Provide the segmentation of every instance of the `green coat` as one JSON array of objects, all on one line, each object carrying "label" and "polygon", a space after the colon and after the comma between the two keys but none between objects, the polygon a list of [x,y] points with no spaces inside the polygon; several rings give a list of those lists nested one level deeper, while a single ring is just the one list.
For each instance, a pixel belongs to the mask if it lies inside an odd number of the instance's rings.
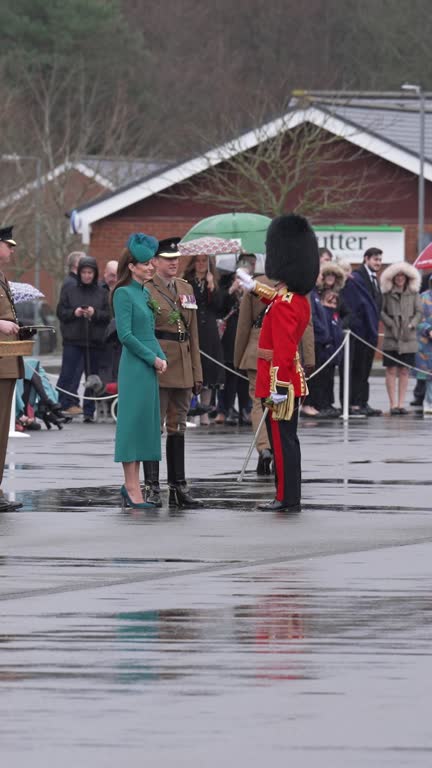
[{"label": "green coat", "polygon": [[154,361],[157,356],[166,359],[154,333],[154,314],[148,304],[150,295],[146,288],[134,280],[129,284],[114,291],[113,304],[118,337],[123,346],[119,368],[118,385],[119,396],[118,403],[115,448],[115,462],[148,461],[161,461],[161,438],[158,376],[154,367]]}]

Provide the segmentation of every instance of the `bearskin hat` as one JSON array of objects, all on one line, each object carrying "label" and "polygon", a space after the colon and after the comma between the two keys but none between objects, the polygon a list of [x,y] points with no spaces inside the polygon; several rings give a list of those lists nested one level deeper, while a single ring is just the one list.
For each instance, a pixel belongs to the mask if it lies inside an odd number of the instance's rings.
[{"label": "bearskin hat", "polygon": [[319,272],[319,255],[317,239],[307,219],[292,213],[287,215],[282,215],[273,219],[267,231],[266,244],[266,258],[265,273],[271,279],[285,283],[290,291],[304,295],[310,292],[315,285]]}]

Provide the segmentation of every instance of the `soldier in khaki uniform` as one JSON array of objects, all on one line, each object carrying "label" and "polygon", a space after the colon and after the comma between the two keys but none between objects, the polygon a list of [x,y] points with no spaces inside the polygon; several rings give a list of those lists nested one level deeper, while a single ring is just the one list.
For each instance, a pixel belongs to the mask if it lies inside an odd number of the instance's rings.
[{"label": "soldier in khaki uniform", "polygon": [[[234,352],[234,363],[235,367],[246,371],[249,381],[249,393],[253,403],[251,415],[254,433],[257,431],[263,412],[260,400],[255,397],[258,340],[263,319],[266,308],[259,298],[247,292],[241,300]],[[271,473],[272,455],[267,430],[263,427],[260,431],[256,444],[258,455],[258,462],[256,471],[258,475],[267,475]],[[300,344],[300,353],[304,368],[307,374],[312,370],[315,365],[314,338],[312,320],[310,320]],[[264,275],[259,275],[257,279],[265,285],[274,286],[274,282]]]},{"label": "soldier in khaki uniform", "polygon": [[[164,377],[160,379],[160,396],[161,430],[166,423],[167,436],[166,445],[167,469],[169,489],[169,506],[199,507],[203,505],[191,496],[185,478],[185,435],[187,414],[190,406],[192,392],[198,394],[202,386],[203,377],[200,359],[197,320],[197,307],[192,286],[186,281],[176,276],[180,255],[177,247],[180,237],[161,240],[153,262],[156,270],[154,277],[145,286],[150,291],[155,317],[155,334],[167,358],[168,367]],[[159,471],[159,462],[144,462],[144,472],[146,485],[151,489],[147,500],[160,506]]]},{"label": "soldier in khaki uniform", "polygon": [[[20,503],[7,501],[1,489],[1,484],[3,476],[8,439],[11,407],[16,379],[23,377],[23,365],[21,357],[0,357],[0,511],[8,511],[22,507]],[[19,327],[11,294],[7,280],[4,275],[2,269],[9,263],[16,244],[12,237],[13,226],[0,229],[0,341],[10,341],[18,339]]]}]

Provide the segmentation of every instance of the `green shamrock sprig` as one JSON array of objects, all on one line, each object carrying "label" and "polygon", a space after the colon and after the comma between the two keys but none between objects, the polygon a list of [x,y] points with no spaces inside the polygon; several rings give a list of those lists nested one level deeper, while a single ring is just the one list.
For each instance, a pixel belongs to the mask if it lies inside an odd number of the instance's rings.
[{"label": "green shamrock sprig", "polygon": [[175,310],[171,310],[171,311],[168,316],[168,320],[169,324],[178,324],[181,319],[181,315],[178,309]]},{"label": "green shamrock sprig", "polygon": [[157,301],[152,296],[148,301],[147,303],[149,307],[155,315],[160,313],[161,312],[161,308]]}]

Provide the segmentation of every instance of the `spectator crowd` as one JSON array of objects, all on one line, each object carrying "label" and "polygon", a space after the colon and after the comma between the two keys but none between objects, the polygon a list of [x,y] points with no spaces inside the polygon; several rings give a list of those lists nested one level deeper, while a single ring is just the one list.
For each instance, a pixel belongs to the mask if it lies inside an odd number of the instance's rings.
[{"label": "spectator crowd", "polygon": [[[384,254],[377,248],[370,248],[364,253],[362,265],[353,270],[349,263],[334,258],[330,250],[322,248],[320,252],[320,272],[315,287],[310,294],[311,320],[302,340],[301,357],[308,379],[309,392],[301,405],[301,416],[306,419],[337,419],[342,412],[345,376],[349,377],[349,415],[354,418],[381,416],[382,412],[370,403],[370,376],[377,346],[381,349],[391,416],[408,414],[407,393],[410,374],[417,378],[412,406],[432,415],[432,278],[424,277],[407,262],[394,263],[383,269]],[[262,416],[262,404],[254,397],[258,338],[265,310],[259,300],[251,294],[243,294],[234,271],[218,270],[214,258],[203,254],[189,258],[180,275],[191,284],[195,298],[203,380],[202,392],[192,399],[188,418],[190,426],[251,426],[256,431]],[[72,252],[67,258],[67,274],[62,287],[57,309],[63,344],[61,369],[58,381],[58,416],[64,420],[80,416],[88,425],[95,420],[95,402],[91,398],[115,391],[121,347],[117,337],[110,296],[117,280],[117,261],[107,262],[101,280],[96,260],[82,252]],[[262,429],[257,440],[258,474],[269,474],[272,467],[272,456],[266,430]],[[247,269],[251,275],[256,275],[256,255],[242,253],[236,265]],[[344,333],[351,330],[348,371],[343,349]],[[83,374],[85,379],[84,401],[81,406],[78,390]],[[265,275],[259,274],[259,280],[273,284]]]}]

